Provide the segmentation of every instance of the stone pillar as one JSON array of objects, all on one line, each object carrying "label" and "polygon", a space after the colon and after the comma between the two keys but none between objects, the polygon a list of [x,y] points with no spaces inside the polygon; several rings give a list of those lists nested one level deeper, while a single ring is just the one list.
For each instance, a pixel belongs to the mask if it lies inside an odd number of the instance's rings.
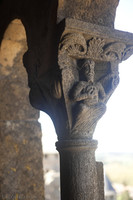
[{"label": "stone pillar", "polygon": [[65,103],[67,116],[66,127],[66,135],[57,132],[59,141],[56,145],[60,154],[61,184],[61,200],[103,200],[104,196],[103,192],[104,188],[102,167],[100,163],[96,163],[95,158],[95,151],[98,143],[93,139],[93,135],[97,122],[105,112],[107,102],[117,86],[119,82],[118,64],[129,57],[133,52],[133,35],[125,33],[119,31],[94,24],[88,23],[69,18],[64,20],[60,23],[60,27],[64,27],[59,46],[58,58],[58,62],[62,75],[62,90]]},{"label": "stone pillar", "polygon": [[99,194],[98,182],[97,178],[97,171],[95,159],[95,151],[97,144],[97,142],[93,140],[70,140],[66,141],[60,141],[56,143],[58,152],[59,150],[60,156],[60,163],[61,183],[61,199],[66,200],[74,199],[75,200],[85,200],[89,199],[102,200],[104,200],[99,198],[98,194]]},{"label": "stone pillar", "polygon": [[44,183],[43,176],[42,155],[41,132],[39,121],[38,123],[39,112],[30,106],[29,102],[28,97],[29,90],[27,86],[28,82],[27,79],[27,75],[22,63],[22,57],[27,48],[26,44],[26,40],[25,31],[23,26],[19,20],[14,20],[9,26],[5,33],[1,48],[0,57],[0,123],[0,200],[7,200],[11,199],[18,200],[26,200],[30,199],[31,200],[35,199],[42,200],[44,199]]}]

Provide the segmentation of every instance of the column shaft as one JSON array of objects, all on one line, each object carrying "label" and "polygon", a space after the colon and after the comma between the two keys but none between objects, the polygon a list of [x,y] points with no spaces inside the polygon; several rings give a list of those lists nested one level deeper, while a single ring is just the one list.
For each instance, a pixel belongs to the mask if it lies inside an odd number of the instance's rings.
[{"label": "column shaft", "polygon": [[60,154],[60,163],[61,183],[61,200],[93,200],[91,199],[99,200],[98,195],[97,172],[95,158],[95,151],[97,143],[95,140],[69,140],[67,141],[59,141],[57,144],[57,148]]}]

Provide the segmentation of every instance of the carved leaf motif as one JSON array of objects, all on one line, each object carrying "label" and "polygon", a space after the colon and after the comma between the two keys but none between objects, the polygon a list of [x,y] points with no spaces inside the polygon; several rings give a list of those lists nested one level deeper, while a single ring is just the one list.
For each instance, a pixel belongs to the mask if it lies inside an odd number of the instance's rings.
[{"label": "carved leaf motif", "polygon": [[64,36],[61,42],[60,47],[60,51],[65,51],[69,54],[67,55],[74,56],[81,56],[85,55],[87,50],[87,46],[85,38],[84,39],[83,35],[76,33],[70,33],[72,34],[68,34]]},{"label": "carved leaf motif", "polygon": [[114,43],[107,46],[104,51],[103,56],[106,60],[113,61],[118,61],[116,60],[121,61],[123,53],[126,47],[127,46],[123,43],[122,43],[116,42],[118,43]]},{"label": "carved leaf motif", "polygon": [[122,61],[123,61],[129,58],[133,53],[133,46],[129,46],[131,47],[126,48],[123,53],[122,57]]},{"label": "carved leaf motif", "polygon": [[92,41],[91,39],[89,43],[87,55],[92,58],[95,58],[98,57],[96,58],[100,57],[103,52],[103,48],[105,44],[105,41],[103,39],[99,38],[93,38]]}]

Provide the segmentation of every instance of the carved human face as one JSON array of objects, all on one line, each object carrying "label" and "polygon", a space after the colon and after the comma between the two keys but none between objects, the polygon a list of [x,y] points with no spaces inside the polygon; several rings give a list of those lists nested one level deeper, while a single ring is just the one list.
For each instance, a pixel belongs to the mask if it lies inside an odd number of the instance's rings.
[{"label": "carved human face", "polygon": [[88,82],[93,83],[94,81],[94,72],[95,62],[91,60],[87,59],[88,60],[85,60],[84,64],[82,66],[83,70],[84,68],[85,77]]}]

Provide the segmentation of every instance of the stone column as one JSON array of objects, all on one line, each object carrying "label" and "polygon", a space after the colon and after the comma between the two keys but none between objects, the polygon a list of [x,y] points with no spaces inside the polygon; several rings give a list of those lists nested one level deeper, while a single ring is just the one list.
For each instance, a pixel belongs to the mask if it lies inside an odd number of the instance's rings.
[{"label": "stone column", "polygon": [[35,199],[42,200],[44,199],[44,183],[43,176],[42,155],[41,132],[39,121],[38,123],[39,112],[30,106],[29,102],[28,97],[29,90],[27,86],[28,82],[27,79],[27,75],[22,63],[22,57],[27,48],[26,44],[26,40],[25,31],[23,26],[19,20],[14,20],[9,26],[5,33],[1,48],[0,57],[0,124],[0,200],[7,200],[11,199],[18,200],[26,200],[30,199],[31,200]]},{"label": "stone column", "polygon": [[100,163],[96,163],[95,158],[95,152],[97,145],[97,141],[93,140],[93,135],[97,122],[105,112],[107,102],[117,86],[119,82],[118,64],[129,57],[133,52],[133,35],[125,33],[105,27],[68,18],[64,20],[60,23],[64,28],[59,46],[58,58],[58,62],[62,75],[62,90],[65,103],[67,116],[66,127],[66,135],[57,133],[58,135],[59,142],[55,143],[60,154],[61,190],[61,200],[104,200],[104,195],[103,190],[104,190],[102,166]]},{"label": "stone column", "polygon": [[75,200],[80,200],[85,199],[83,200],[91,199],[100,200],[99,196],[98,195],[99,192],[97,176],[97,171],[95,159],[95,151],[97,144],[97,142],[93,140],[70,140],[66,141],[60,141],[56,144],[57,146],[57,150],[59,151],[60,155],[60,163],[61,183],[61,199],[66,200],[74,199]]}]

